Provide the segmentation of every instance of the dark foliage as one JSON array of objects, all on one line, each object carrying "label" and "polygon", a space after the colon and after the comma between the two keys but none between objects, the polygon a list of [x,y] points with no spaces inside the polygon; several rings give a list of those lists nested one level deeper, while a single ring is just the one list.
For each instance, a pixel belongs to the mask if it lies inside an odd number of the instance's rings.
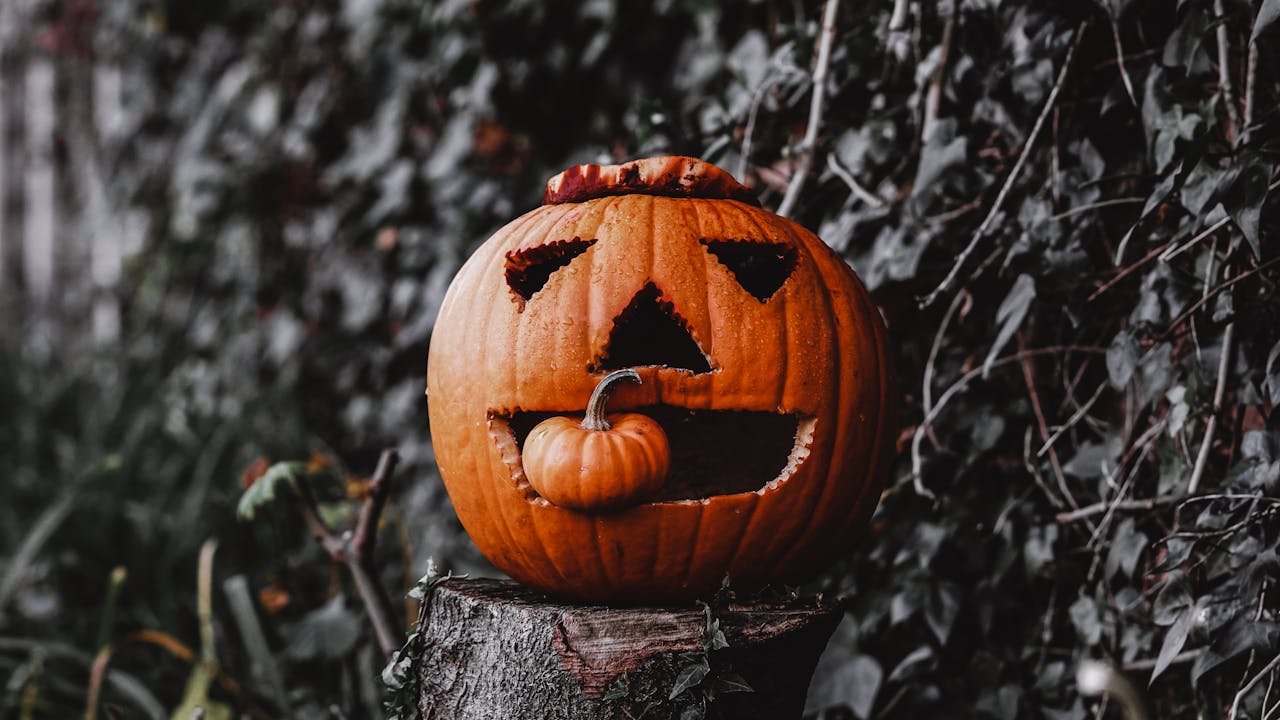
[{"label": "dark foliage", "polygon": [[[67,718],[98,698],[144,717],[214,698],[209,710],[304,717],[380,715],[382,664],[354,593],[282,500],[250,524],[235,519],[239,492],[273,461],[310,457],[321,509],[333,526],[349,524],[380,449],[396,444],[404,457],[380,546],[381,581],[397,592],[412,586],[430,558],[456,573],[486,569],[456,523],[434,470],[422,394],[427,342],[443,291],[466,254],[500,224],[537,204],[545,178],[571,164],[663,153],[696,154],[735,172],[775,208],[806,151],[815,160],[794,215],[849,258],[887,317],[905,400],[900,462],[865,542],[815,587],[847,593],[852,606],[815,683],[811,710],[833,717],[1082,718],[1107,714],[1075,687],[1079,661],[1101,658],[1145,685],[1155,717],[1258,717],[1275,705],[1280,525],[1280,304],[1274,185],[1280,150],[1280,1],[1120,0],[1073,3],[972,1],[911,4],[903,28],[890,28],[893,3],[841,3],[817,144],[803,147],[822,6],[814,3],[373,1],[103,2],[97,41],[126,68],[129,116],[122,140],[108,150],[115,201],[145,219],[146,238],[121,287],[126,335],[116,347],[33,348],[9,317],[0,374],[0,674],[9,676],[0,715]],[[100,696],[89,696],[94,656],[110,660]]]}]

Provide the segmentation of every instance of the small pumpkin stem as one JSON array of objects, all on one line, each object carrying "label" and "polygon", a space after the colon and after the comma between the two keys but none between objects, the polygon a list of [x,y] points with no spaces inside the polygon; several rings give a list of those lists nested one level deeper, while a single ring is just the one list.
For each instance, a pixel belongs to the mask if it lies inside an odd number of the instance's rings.
[{"label": "small pumpkin stem", "polygon": [[585,416],[581,426],[585,429],[591,431],[605,431],[611,428],[605,416],[605,407],[616,383],[622,380],[628,380],[638,384],[642,382],[638,373],[631,369],[622,369],[610,373],[601,379],[591,395],[586,407]]}]

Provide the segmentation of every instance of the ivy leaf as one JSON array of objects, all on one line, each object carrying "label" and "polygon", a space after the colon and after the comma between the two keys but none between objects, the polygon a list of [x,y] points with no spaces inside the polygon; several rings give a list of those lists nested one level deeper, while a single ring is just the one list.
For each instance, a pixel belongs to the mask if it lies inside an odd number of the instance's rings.
[{"label": "ivy leaf", "polygon": [[685,666],[677,675],[676,680],[668,699],[673,699],[680,695],[690,688],[700,684],[710,671],[710,667],[707,658],[701,657],[695,663]]},{"label": "ivy leaf", "polygon": [[1105,564],[1107,578],[1112,577],[1118,570],[1123,572],[1126,577],[1132,577],[1142,551],[1147,547],[1148,539],[1141,531],[1136,530],[1133,518],[1125,518],[1117,528]]},{"label": "ivy leaf", "polygon": [[723,693],[748,692],[755,692],[754,688],[739,674],[731,672],[716,675],[714,682],[717,691]]},{"label": "ivy leaf", "polygon": [[1153,621],[1159,626],[1169,626],[1175,623],[1181,616],[1185,610],[1191,606],[1193,601],[1184,575],[1178,573],[1169,579],[1159,591],[1153,603]]},{"label": "ivy leaf", "polygon": [[1120,332],[1115,336],[1106,353],[1106,363],[1109,381],[1113,387],[1119,390],[1123,390],[1130,380],[1139,363],[1140,349],[1137,342],[1129,332]]},{"label": "ivy leaf", "polygon": [[1214,195],[1221,203],[1249,244],[1255,258],[1262,259],[1259,232],[1261,210],[1267,196],[1270,173],[1270,166],[1259,157],[1249,156],[1223,174]]},{"label": "ivy leaf", "polygon": [[1101,621],[1097,605],[1092,598],[1082,595],[1069,607],[1069,615],[1074,626],[1082,641],[1087,645],[1092,646],[1098,644],[1101,638]]},{"label": "ivy leaf", "polygon": [[925,603],[925,618],[928,625],[940,644],[945,645],[953,626],[959,611],[959,592],[948,584],[941,584],[931,588]]},{"label": "ivy leaf", "polygon": [[910,676],[914,671],[934,658],[934,650],[928,645],[923,645],[904,657],[893,670],[888,678],[889,682],[899,682]]},{"label": "ivy leaf", "polygon": [[289,483],[306,469],[306,464],[302,462],[280,462],[273,465],[260,477],[255,480],[242,494],[237,506],[237,516],[242,520],[253,520],[259,511],[274,501],[278,489],[282,483]]},{"label": "ivy leaf", "polygon": [[329,659],[341,658],[353,648],[359,636],[360,621],[356,615],[345,608],[343,597],[338,594],[329,602],[304,616],[293,629],[292,638],[286,650],[288,656],[296,660]]},{"label": "ivy leaf", "polygon": [[1002,349],[1009,341],[1022,323],[1036,295],[1035,281],[1032,277],[1024,273],[1019,275],[1008,293],[997,310],[997,321],[1001,327],[988,353],[983,366],[983,377],[987,376],[993,363]]},{"label": "ivy leaf", "polygon": [[1257,649],[1268,649],[1275,633],[1276,623],[1266,622],[1255,622],[1250,612],[1235,616],[1226,628],[1216,632],[1212,643],[1196,660],[1191,673],[1192,684],[1196,684],[1207,673],[1222,664],[1247,651]]},{"label": "ivy leaf", "polygon": [[680,720],[704,720],[706,713],[704,705],[700,703],[685,708],[681,713]]},{"label": "ivy leaf", "polygon": [[611,683],[602,697],[603,701],[609,701],[621,699],[627,697],[630,692],[629,681],[626,673],[624,672],[616,678]]},{"label": "ivy leaf", "polygon": [[1254,27],[1251,35],[1250,42],[1254,42],[1280,18],[1280,0],[1263,0],[1259,9],[1254,23]]},{"label": "ivy leaf", "polygon": [[1267,359],[1265,373],[1265,385],[1268,391],[1273,404],[1280,404],[1280,341],[1277,341],[1270,351]]},{"label": "ivy leaf", "polygon": [[1197,610],[1196,606],[1187,606],[1179,613],[1177,619],[1166,633],[1150,679],[1149,685],[1155,681],[1167,668],[1182,649],[1192,628]]}]

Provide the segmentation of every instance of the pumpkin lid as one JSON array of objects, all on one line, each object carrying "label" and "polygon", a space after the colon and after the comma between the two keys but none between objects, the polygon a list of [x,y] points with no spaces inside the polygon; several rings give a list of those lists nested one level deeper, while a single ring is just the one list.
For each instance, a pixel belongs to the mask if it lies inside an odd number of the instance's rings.
[{"label": "pumpkin lid", "polygon": [[684,156],[661,156],[612,165],[585,164],[571,167],[549,179],[547,183],[542,204],[547,205],[581,202],[601,197],[632,194],[658,195],[671,197],[734,200],[758,206],[759,202],[752,190],[736,180],[725,170],[696,158]]}]

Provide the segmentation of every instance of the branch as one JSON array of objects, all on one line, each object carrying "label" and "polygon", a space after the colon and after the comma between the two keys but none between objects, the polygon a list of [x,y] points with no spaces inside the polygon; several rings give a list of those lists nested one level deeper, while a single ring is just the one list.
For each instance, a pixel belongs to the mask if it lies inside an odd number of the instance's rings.
[{"label": "branch", "polygon": [[378,522],[390,491],[389,479],[400,459],[393,448],[383,451],[373,477],[370,482],[368,494],[360,510],[354,532],[348,532],[339,537],[321,520],[316,500],[307,482],[295,478],[292,485],[300,502],[304,519],[312,534],[334,561],[346,566],[351,574],[374,629],[379,647],[385,657],[389,657],[400,646],[392,619],[391,604],[384,588],[378,583],[373,558]]},{"label": "branch", "polygon": [[1230,72],[1230,50],[1222,0],[1213,0],[1214,19],[1217,24],[1215,31],[1217,48],[1219,84],[1222,95],[1223,104],[1228,115],[1229,125],[1224,130],[1224,134],[1228,142],[1234,144],[1236,132],[1240,125],[1239,112],[1235,104],[1233,85]]},{"label": "branch", "polygon": [[964,390],[973,379],[982,375],[988,369],[1005,365],[1014,362],[1020,362],[1025,358],[1070,351],[1088,352],[1105,354],[1107,348],[1076,346],[1060,346],[1051,346],[1016,352],[996,360],[986,367],[978,367],[964,374],[943,393],[915,430],[911,444],[912,471],[910,478],[917,493],[936,501],[936,495],[923,486],[921,479],[922,475],[923,461],[920,450],[923,439],[927,430],[953,396]]},{"label": "branch", "polygon": [[1246,67],[1245,88],[1243,127],[1239,141],[1242,145],[1248,142],[1254,114],[1256,75],[1258,58],[1257,43],[1251,39],[1248,50]]},{"label": "branch", "polygon": [[[1039,396],[1035,386],[1034,375],[1034,369],[1031,357],[1024,357],[1021,362],[1022,371],[1041,439],[1046,444],[1050,439],[1047,423]],[[1060,491],[1070,507],[1075,508],[1079,506],[1067,484],[1061,464],[1055,449],[1049,443],[1048,450],[1051,466]],[[1019,331],[1018,336],[1019,349],[1024,348],[1023,334]]]},{"label": "branch", "polygon": [[1118,69],[1128,96],[1135,108],[1138,107],[1136,97],[1131,79],[1125,65],[1124,56],[1118,25],[1116,18],[1114,16],[1110,18],[1110,23],[1115,49],[1116,49]]},{"label": "branch", "polygon": [[800,147],[798,162],[783,199],[777,210],[777,214],[785,217],[789,216],[809,175],[820,126],[825,96],[831,49],[834,40],[836,16],[840,0],[827,0],[825,7],[820,33],[818,51],[813,70],[813,89],[807,128]]},{"label": "branch", "polygon": [[936,288],[921,302],[921,306],[926,307],[933,304],[939,295],[949,290],[956,280],[964,265],[993,224],[1012,186],[1022,170],[1051,110],[1054,106],[1068,74],[1075,53],[1089,21],[1083,21],[1077,28],[1070,44],[1055,82],[1029,134],[1013,167],[999,191],[987,215],[974,233],[968,244],[959,255],[941,284]]},{"label": "branch", "polygon": [[378,522],[390,492],[390,484],[389,479],[399,462],[399,454],[393,449],[385,449],[381,455],[368,489],[368,496],[361,508],[352,542],[352,546],[360,562],[371,566],[376,543]]},{"label": "branch", "polygon": [[1151,510],[1163,505],[1174,503],[1183,497],[1181,494],[1172,494],[1154,498],[1122,501],[1118,503],[1103,501],[1071,511],[1057,514],[1054,518],[1060,523],[1069,523],[1105,513],[1114,506],[1114,510],[1120,511]]},{"label": "branch", "polygon": [[1238,717],[1239,704],[1247,693],[1264,677],[1270,674],[1280,663],[1280,654],[1278,654],[1246,685],[1237,693],[1233,701],[1231,709],[1228,718],[1232,720]]},{"label": "branch", "polygon": [[1198,300],[1185,310],[1174,320],[1160,337],[1161,341],[1168,337],[1177,327],[1205,305],[1210,300],[1232,286],[1280,262],[1280,256],[1267,261],[1248,271],[1242,273],[1226,281],[1207,292]]},{"label": "branch", "polygon": [[852,194],[859,200],[873,209],[880,210],[886,207],[885,201],[860,184],[848,169],[841,164],[835,155],[827,155],[827,167],[849,187]]},{"label": "branch", "polygon": [[921,141],[922,145],[929,138],[939,115],[943,86],[946,74],[946,68],[951,50],[955,21],[955,8],[953,2],[951,15],[944,26],[940,48],[940,56],[931,78],[925,101],[924,116],[921,125]]},{"label": "branch", "polygon": [[1186,495],[1195,495],[1207,464],[1208,458],[1225,394],[1225,388],[1230,367],[1230,360],[1234,335],[1234,321],[1227,324],[1223,331],[1219,365],[1211,413],[1206,424],[1203,440],[1186,491]]}]

